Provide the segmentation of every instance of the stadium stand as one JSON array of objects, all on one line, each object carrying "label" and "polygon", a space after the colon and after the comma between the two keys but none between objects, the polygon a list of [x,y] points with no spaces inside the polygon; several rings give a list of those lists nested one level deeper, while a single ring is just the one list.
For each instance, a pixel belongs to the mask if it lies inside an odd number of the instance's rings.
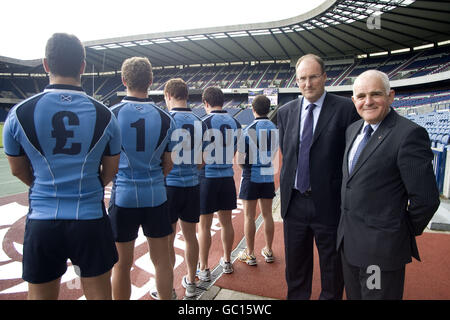
[{"label": "stadium stand", "polygon": [[[289,63],[268,63],[248,64],[237,65],[195,66],[176,66],[157,67],[154,71],[154,82],[150,89],[155,91],[162,90],[166,81],[175,77],[180,77],[188,83],[189,88],[202,90],[208,86],[216,86],[226,89],[249,88],[293,88],[297,86],[295,80],[295,66]],[[327,80],[326,86],[334,86],[351,85],[357,76],[368,69],[377,69],[387,73],[391,80],[405,79],[445,72],[450,69],[450,60],[449,45],[445,46],[412,52],[375,57],[356,58],[336,64],[331,59],[326,65]],[[41,91],[49,81],[47,77],[2,76],[0,78],[0,97],[8,98],[23,99]],[[82,85],[87,93],[103,101],[116,97],[116,92],[124,91],[119,72],[114,75],[86,75],[82,77]]]}]

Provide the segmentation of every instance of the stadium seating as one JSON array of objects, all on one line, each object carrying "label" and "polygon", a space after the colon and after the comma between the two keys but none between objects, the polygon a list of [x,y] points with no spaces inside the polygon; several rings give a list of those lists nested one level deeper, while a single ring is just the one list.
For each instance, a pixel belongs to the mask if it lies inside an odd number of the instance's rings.
[{"label": "stadium seating", "polygon": [[448,110],[439,112],[435,111],[423,114],[406,115],[406,117],[416,123],[422,126],[426,129],[428,133],[433,147],[443,147],[450,148],[450,110],[446,109]]},{"label": "stadium seating", "polygon": [[[224,89],[245,88],[266,88],[270,87],[285,88],[293,88],[297,86],[295,79],[295,68],[288,63],[262,63],[256,64],[219,65],[215,66],[195,66],[154,68],[154,82],[149,90],[163,90],[166,81],[172,78],[179,77],[186,81],[190,89],[202,90],[208,86],[218,86]],[[327,86],[346,85],[351,85],[359,74],[366,70],[376,68],[387,73],[391,80],[422,76],[450,70],[450,62],[449,45],[430,49],[378,57],[368,57],[350,62],[338,64],[326,64]],[[48,77],[24,77],[0,76],[0,98],[5,98],[21,100],[42,91],[48,83]],[[126,90],[121,81],[120,73],[115,75],[90,75],[82,76],[82,86],[87,94],[105,102],[114,103],[118,100],[117,92]],[[450,100],[450,92],[443,92],[435,91],[401,95],[397,95],[392,107],[411,107],[436,103],[443,101]],[[225,104],[225,108],[239,108],[244,101],[234,100],[228,100],[229,105]],[[201,106],[201,101],[191,102],[191,107],[195,108]]]}]

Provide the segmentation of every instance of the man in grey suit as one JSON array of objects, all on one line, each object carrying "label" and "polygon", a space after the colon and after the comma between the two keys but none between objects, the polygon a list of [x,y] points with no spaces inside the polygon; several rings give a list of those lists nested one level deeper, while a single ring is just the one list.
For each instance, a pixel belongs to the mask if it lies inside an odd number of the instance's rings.
[{"label": "man in grey suit", "polygon": [[345,129],[359,117],[350,99],[325,92],[326,74],[324,70],[324,63],[320,57],[310,54],[299,58],[296,67],[296,81],[303,96],[288,103],[281,107],[277,114],[282,161],[280,189],[281,201],[281,214],[283,219],[286,265],[287,299],[309,299],[311,294],[313,267],[313,244],[315,240],[320,259],[321,287],[320,299],[342,299],[343,289],[342,267],[336,248],[337,229],[340,213],[340,188],[342,180],[342,163],[345,146]]},{"label": "man in grey suit", "polygon": [[343,166],[343,179],[341,195],[341,217],[338,229],[337,247],[341,254],[347,299],[402,299],[406,264],[411,262],[411,255],[420,261],[415,237],[421,234],[439,206],[439,195],[432,167],[433,156],[428,135],[425,129],[397,114],[390,106],[394,99],[394,91],[390,89],[389,79],[386,74],[376,70],[370,70],[363,73],[355,80],[352,99],[358,112],[362,119],[351,125],[346,131],[346,147]]}]

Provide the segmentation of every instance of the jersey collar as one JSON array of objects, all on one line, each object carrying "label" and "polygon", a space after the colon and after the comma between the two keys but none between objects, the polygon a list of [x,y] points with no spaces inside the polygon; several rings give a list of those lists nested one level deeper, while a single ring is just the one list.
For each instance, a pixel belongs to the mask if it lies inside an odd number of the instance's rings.
[{"label": "jersey collar", "polygon": [[77,86],[62,84],[50,84],[52,85],[47,85],[44,90],[45,91],[49,91],[62,90],[71,91],[84,92],[81,86]]},{"label": "jersey collar", "polygon": [[152,98],[139,98],[130,96],[126,96],[121,100],[124,102],[130,101],[133,102],[144,102],[142,103],[154,102],[150,99]]},{"label": "jersey collar", "polygon": [[222,109],[223,110],[213,110],[209,113],[227,113],[227,111]]}]

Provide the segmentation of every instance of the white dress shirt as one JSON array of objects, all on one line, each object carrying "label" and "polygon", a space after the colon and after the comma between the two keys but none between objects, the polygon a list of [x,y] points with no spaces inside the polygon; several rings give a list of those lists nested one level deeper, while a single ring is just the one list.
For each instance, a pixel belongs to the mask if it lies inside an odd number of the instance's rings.
[{"label": "white dress shirt", "polygon": [[378,128],[381,123],[373,124],[372,125],[364,121],[364,124],[361,129],[359,134],[357,136],[350,150],[348,157],[348,168],[352,168],[352,163],[357,149],[363,138],[365,134],[364,129],[367,125],[371,125],[373,131],[371,136],[373,136],[375,132]]}]

